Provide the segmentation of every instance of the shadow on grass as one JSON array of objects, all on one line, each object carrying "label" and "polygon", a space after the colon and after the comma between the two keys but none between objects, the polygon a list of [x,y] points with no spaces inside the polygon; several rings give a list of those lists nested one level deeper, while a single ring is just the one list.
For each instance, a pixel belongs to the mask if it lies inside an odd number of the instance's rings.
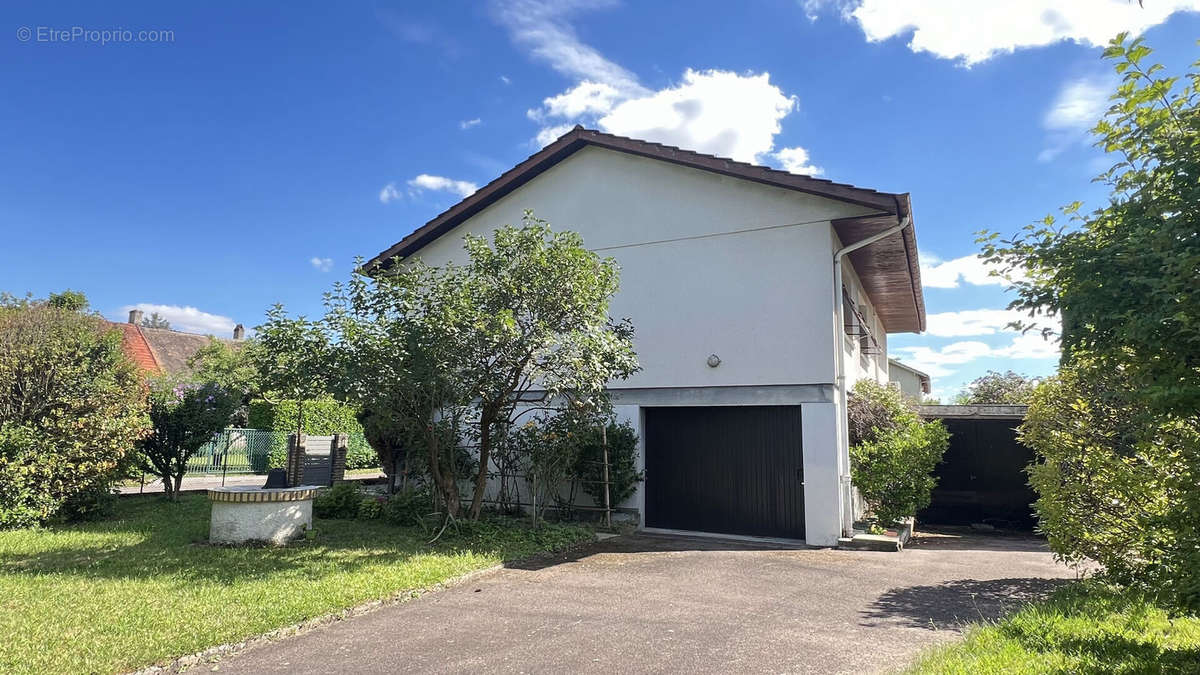
[{"label": "shadow on grass", "polygon": [[156,495],[123,499],[114,517],[102,521],[29,532],[29,552],[21,553],[21,546],[13,546],[0,560],[0,572],[15,574],[59,573],[90,578],[131,579],[154,577],[179,577],[228,584],[309,570],[312,574],[353,572],[365,566],[385,562],[392,565],[423,555],[481,554],[516,560],[533,554],[543,543],[541,535],[503,525],[460,535],[448,533],[434,544],[427,543],[433,536],[420,528],[399,526],[381,521],[315,520],[310,537],[285,546],[214,546],[207,543],[210,504],[204,496],[185,496],[176,504]]},{"label": "shadow on grass", "polygon": [[1022,578],[1010,578],[987,581],[969,580],[957,580],[935,585],[915,586],[889,590],[876,599],[863,613],[862,625],[869,626],[898,623],[903,626],[936,630],[961,630],[971,623],[996,620],[1021,609],[1028,604],[1042,599],[1071,581],[1064,579]]}]

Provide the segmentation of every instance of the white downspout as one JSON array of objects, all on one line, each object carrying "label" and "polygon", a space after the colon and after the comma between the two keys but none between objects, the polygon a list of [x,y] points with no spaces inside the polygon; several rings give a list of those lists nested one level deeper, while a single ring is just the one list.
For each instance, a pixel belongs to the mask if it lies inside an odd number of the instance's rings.
[{"label": "white downspout", "polygon": [[876,242],[904,229],[911,221],[911,216],[904,216],[898,224],[864,239],[838,249],[833,256],[834,280],[833,294],[836,311],[835,343],[835,387],[838,405],[836,437],[842,497],[842,533],[846,538],[853,535],[853,498],[848,447],[848,395],[846,383],[844,344],[845,317],[842,296],[843,277],[842,260],[847,254]]}]

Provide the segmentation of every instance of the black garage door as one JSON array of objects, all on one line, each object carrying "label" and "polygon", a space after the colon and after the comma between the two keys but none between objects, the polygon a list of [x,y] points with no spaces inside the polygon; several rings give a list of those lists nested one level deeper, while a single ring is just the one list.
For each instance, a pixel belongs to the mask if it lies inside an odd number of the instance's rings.
[{"label": "black garage door", "polygon": [[645,409],[646,487],[646,523],[647,527],[745,535],[804,539],[804,527],[801,418],[800,406],[756,406],[752,407],[678,407]]}]

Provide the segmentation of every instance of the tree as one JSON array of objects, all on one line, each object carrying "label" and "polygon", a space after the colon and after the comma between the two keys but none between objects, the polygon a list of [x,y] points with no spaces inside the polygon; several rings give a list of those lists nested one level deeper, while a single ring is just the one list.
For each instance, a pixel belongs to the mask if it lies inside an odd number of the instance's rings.
[{"label": "tree", "polygon": [[85,295],[81,292],[68,289],[60,293],[51,293],[47,299],[46,304],[52,307],[63,309],[68,311],[81,312],[87,309],[89,303]]},{"label": "tree", "polygon": [[195,381],[215,383],[235,397],[239,403],[231,421],[237,427],[248,425],[250,403],[259,391],[259,374],[253,359],[253,351],[256,347],[255,343],[248,341],[240,343],[235,347],[224,341],[210,338],[209,343],[200,349],[188,359],[187,363]]},{"label": "tree", "polygon": [[[490,239],[467,236],[468,264],[431,267],[418,261],[401,261],[390,270],[359,271],[327,297],[327,316],[314,328],[312,342],[295,338],[281,351],[324,374],[334,396],[359,408],[364,428],[388,470],[391,457],[419,448],[435,492],[451,517],[459,512],[458,481],[466,470],[473,485],[469,516],[479,517],[494,443],[527,411],[569,406],[587,407],[602,397],[607,381],[628,377],[637,367],[629,321],[613,322],[607,317],[610,298],[617,290],[617,264],[586,249],[577,233],[553,231],[528,211],[521,227],[504,226]],[[280,309],[258,333],[307,333],[308,328],[293,328]],[[464,462],[464,444],[474,450]]]},{"label": "tree", "polygon": [[1095,125],[1096,145],[1114,156],[1116,164],[1097,179],[1113,190],[1108,203],[1085,216],[1078,201],[1063,209],[1070,223],[1061,226],[1051,215],[1007,240],[992,232],[983,235],[984,257],[1011,279],[1018,298],[1009,306],[1027,312],[1033,318],[1021,327],[1053,332],[1044,319],[1062,317],[1061,347],[1067,360],[1083,354],[1108,368],[1119,368],[1129,375],[1133,394],[1146,405],[1178,412],[1200,409],[1200,285],[1196,281],[1200,258],[1200,118],[1197,106],[1200,71],[1195,70],[1182,78],[1162,76],[1162,65],[1144,65],[1151,51],[1140,38],[1128,43],[1123,33],[1105,50],[1105,57],[1116,60],[1116,70],[1124,78],[1104,119]]},{"label": "tree", "polygon": [[[1151,51],[1140,38],[1128,43],[1123,33],[1104,52],[1123,79],[1104,118],[1093,129],[1098,146],[1114,156],[1115,165],[1097,179],[1112,189],[1108,203],[1085,215],[1077,202],[1063,209],[1070,222],[1061,226],[1051,216],[1008,239],[985,232],[983,256],[1011,279],[1018,298],[1010,306],[1027,312],[1032,319],[1020,327],[1052,333],[1052,327],[1037,324],[1049,316],[1062,318],[1062,378],[1038,394],[1021,433],[1046,462],[1046,469],[1031,468],[1039,518],[1057,555],[1069,559],[1096,556],[1113,565],[1117,578],[1158,592],[1161,600],[1193,610],[1200,607],[1200,444],[1194,441],[1200,425],[1200,246],[1200,69],[1200,61],[1182,78],[1164,76],[1161,64],[1145,65]],[[1096,527],[1091,534],[1062,535],[1062,524]]]},{"label": "tree", "polygon": [[171,328],[169,321],[162,317],[156,312],[152,312],[150,316],[142,319],[141,326],[150,328],[167,330]]},{"label": "tree", "polygon": [[249,353],[255,370],[260,395],[272,404],[288,399],[297,401],[298,408],[296,434],[303,433],[304,401],[323,397],[327,392],[330,343],[322,326],[302,316],[294,319],[288,317],[282,305],[276,304],[267,313],[267,322],[256,328],[255,346]]},{"label": "tree", "polygon": [[238,398],[216,383],[182,381],[170,378],[161,378],[151,383],[149,398],[149,413],[152,425],[152,432],[137,443],[144,469],[161,478],[168,498],[174,501],[178,499],[183,478],[187,471],[187,462],[201,447],[212,440],[214,435],[225,428],[238,404]]},{"label": "tree", "polygon": [[1010,370],[1003,373],[988,370],[987,374],[972,381],[963,393],[956,397],[955,402],[959,404],[999,404],[1022,405],[1028,404],[1039,381],[1037,378],[1030,378]]},{"label": "tree", "polygon": [[78,304],[3,297],[0,301],[0,527],[25,526],[44,522],[58,513],[68,501],[86,493],[106,491],[126,466],[126,453],[148,425],[142,381],[134,364],[124,355],[120,332],[111,330],[101,318],[80,313]]}]

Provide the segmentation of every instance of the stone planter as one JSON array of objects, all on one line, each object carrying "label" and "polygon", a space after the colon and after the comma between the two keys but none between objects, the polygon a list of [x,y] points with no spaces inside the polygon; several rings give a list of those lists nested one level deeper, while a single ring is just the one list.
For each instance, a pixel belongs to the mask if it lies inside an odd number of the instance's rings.
[{"label": "stone planter", "polygon": [[209,543],[222,544],[267,543],[280,545],[303,536],[312,524],[312,502],[320,488],[316,486],[305,486],[266,489],[249,486],[233,486],[210,489],[207,493],[212,504]]}]

